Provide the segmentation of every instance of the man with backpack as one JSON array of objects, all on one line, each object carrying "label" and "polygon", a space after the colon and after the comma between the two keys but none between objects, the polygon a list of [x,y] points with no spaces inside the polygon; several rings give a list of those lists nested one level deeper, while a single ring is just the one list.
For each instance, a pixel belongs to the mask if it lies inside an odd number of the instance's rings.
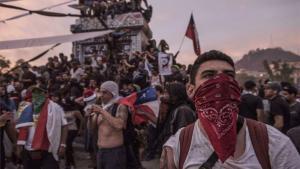
[{"label": "man with backpack", "polygon": [[246,168],[259,169],[282,169],[289,168],[293,169],[300,168],[300,157],[293,144],[290,139],[274,128],[256,121],[251,120],[238,116],[239,111],[238,106],[240,102],[240,89],[238,84],[235,80],[235,70],[233,60],[225,54],[214,50],[205,53],[198,57],[193,66],[191,73],[191,83],[188,89],[189,94],[193,99],[199,119],[193,124],[181,129],[165,143],[161,159],[161,164],[160,168],[177,169],[187,169],[210,168],[214,169],[223,168],[237,168],[242,169]]},{"label": "man with backpack", "polygon": [[119,99],[119,87],[115,82],[111,81],[106,81],[101,85],[100,90],[100,97],[102,105],[101,106],[93,105],[92,112],[98,114],[94,121],[98,127],[98,139],[97,146],[98,144],[97,165],[97,169],[126,169],[126,148],[124,142],[124,135],[123,131],[127,128],[128,110],[126,106],[117,103]]}]

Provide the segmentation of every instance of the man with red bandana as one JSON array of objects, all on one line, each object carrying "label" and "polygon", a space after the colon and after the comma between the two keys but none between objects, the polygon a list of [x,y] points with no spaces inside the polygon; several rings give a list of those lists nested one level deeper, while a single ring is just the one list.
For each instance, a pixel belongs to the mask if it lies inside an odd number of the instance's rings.
[{"label": "man with red bandana", "polygon": [[[233,60],[225,54],[214,50],[205,53],[198,57],[193,66],[191,73],[191,83],[187,89],[190,97],[193,99],[196,109],[198,115],[198,119],[195,124],[179,130],[175,135],[171,136],[164,146],[162,155],[160,168],[177,169],[192,169],[205,168],[220,169],[218,168],[235,169],[262,169],[260,168],[284,169],[288,168],[295,169],[300,168],[300,157],[296,149],[290,139],[273,127],[257,122],[251,121],[238,116],[239,111],[238,106],[240,103],[240,89],[238,84],[235,80],[235,70]],[[253,139],[252,132],[254,128],[249,126],[263,126],[265,130],[255,130],[258,137]],[[264,141],[266,148],[265,158],[263,161],[261,154],[256,152],[263,152],[256,148],[262,146]],[[265,139],[260,142],[256,142],[260,137]],[[189,129],[191,136],[185,135]],[[188,140],[183,143],[182,140]]]}]

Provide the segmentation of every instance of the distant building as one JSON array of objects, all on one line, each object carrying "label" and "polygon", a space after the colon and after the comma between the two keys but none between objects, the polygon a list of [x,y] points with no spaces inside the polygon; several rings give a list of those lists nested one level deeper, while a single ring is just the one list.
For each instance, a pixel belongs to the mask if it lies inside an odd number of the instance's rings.
[{"label": "distant building", "polygon": [[240,69],[235,72],[238,74],[245,74],[249,76],[251,76],[257,78],[267,78],[268,76],[269,75],[265,72],[257,71],[248,70],[244,69]]},{"label": "distant building", "polygon": [[287,62],[289,66],[293,66],[295,69],[292,75],[292,77],[295,85],[296,84],[299,88],[300,86],[300,62]]},{"label": "distant building", "polygon": [[[75,24],[71,25],[71,33],[77,33],[108,30],[122,30],[111,33],[109,36],[98,37],[80,41],[73,42],[73,52],[76,58],[77,57],[82,64],[87,56],[88,57],[95,55],[99,56],[103,55],[107,55],[111,54],[113,49],[115,55],[121,52],[130,55],[137,51],[144,51],[149,44],[149,40],[152,39],[152,32],[149,26],[148,20],[146,20],[144,13],[134,10],[136,11],[128,11],[124,13],[117,14],[112,17],[111,15],[105,15],[105,19],[102,20],[97,17],[87,17],[83,16],[75,20]],[[75,5],[74,8],[83,10],[88,7],[84,6],[93,2],[90,0],[81,0],[79,5]],[[118,2],[111,2],[112,6],[113,4]]]},{"label": "distant building", "polygon": [[[281,62],[279,63],[279,67],[280,67],[285,63],[289,65],[289,67],[294,67],[294,71],[291,76],[293,79],[293,83],[297,85],[299,88],[300,86],[300,61],[291,61],[289,62]],[[269,65],[271,69],[274,74],[275,75],[280,73],[275,70],[275,65],[273,64],[269,64]]]}]

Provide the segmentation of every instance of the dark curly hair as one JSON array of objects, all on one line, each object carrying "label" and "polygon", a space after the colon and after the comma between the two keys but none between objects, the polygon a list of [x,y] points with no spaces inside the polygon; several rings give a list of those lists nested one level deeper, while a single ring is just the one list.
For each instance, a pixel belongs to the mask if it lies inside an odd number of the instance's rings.
[{"label": "dark curly hair", "polygon": [[206,52],[199,56],[195,61],[191,69],[190,76],[191,84],[195,84],[195,77],[200,66],[202,64],[205,62],[212,60],[219,60],[224,61],[228,63],[234,68],[234,63],[231,57],[219,51],[215,50],[211,50],[211,51]]},{"label": "dark curly hair", "polygon": [[170,103],[176,107],[184,103],[188,100],[188,96],[186,90],[185,85],[179,82],[172,82],[166,86],[166,89],[169,95]]}]

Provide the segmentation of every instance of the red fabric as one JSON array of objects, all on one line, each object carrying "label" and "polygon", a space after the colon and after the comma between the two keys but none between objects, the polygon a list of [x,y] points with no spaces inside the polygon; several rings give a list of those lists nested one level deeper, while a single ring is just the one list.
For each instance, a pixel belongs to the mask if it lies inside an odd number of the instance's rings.
[{"label": "red fabric", "polygon": [[[134,124],[138,124],[137,125],[144,123],[148,121],[150,121],[150,119],[144,115],[142,115],[135,113],[133,119]],[[150,114],[155,117],[155,113],[153,111],[149,106],[145,105],[139,105],[134,108],[137,110],[142,111],[147,113]]]},{"label": "red fabric", "polygon": [[32,100],[32,92],[28,90],[26,93],[25,97],[24,98],[25,101],[31,102]]},{"label": "red fabric", "polygon": [[45,130],[45,133],[47,134],[43,135],[43,139],[42,144],[40,149],[43,150],[48,151],[49,149],[50,143],[48,139],[47,132]]},{"label": "red fabric", "polygon": [[32,144],[32,148],[36,150],[48,150],[50,145],[47,134],[46,126],[47,122],[48,110],[49,99],[47,99],[47,100],[44,104],[42,109],[40,113],[36,128]]},{"label": "red fabric", "polygon": [[136,92],[126,97],[119,100],[119,103],[127,106],[131,108],[132,109],[134,109],[134,103],[136,102],[137,98],[137,94]]},{"label": "red fabric", "polygon": [[183,169],[183,166],[189,152],[192,138],[193,133],[195,125],[195,123],[191,123],[193,124],[190,124],[183,129],[181,130],[179,139],[180,143],[180,148],[179,165],[179,169]]},{"label": "red fabric", "polygon": [[237,115],[239,110],[238,105],[240,102],[240,89],[238,83],[234,79],[230,77],[225,74],[220,74],[209,80],[203,83],[197,90],[194,97],[194,101],[196,108],[197,113],[202,125],[204,128],[212,145],[220,160],[223,162],[229,157],[233,155],[235,150],[236,140],[237,135],[236,126]]},{"label": "red fabric", "polygon": [[93,87],[90,86],[84,90],[90,90],[94,93],[97,88],[95,87]]},{"label": "red fabric", "polygon": [[[137,105],[137,106],[133,104],[136,102],[137,98],[138,97],[136,92],[130,95],[125,98],[119,100],[119,103],[125,105],[129,107],[132,113],[132,123],[136,125],[138,125],[143,123],[147,121],[145,117],[146,116],[140,115],[141,114],[136,113],[137,109],[143,109],[141,110],[147,111],[149,109],[144,107],[147,107],[142,105]],[[147,109],[147,110],[143,110],[145,109]]]},{"label": "red fabric", "polygon": [[28,137],[29,132],[28,127],[23,127],[19,129],[18,141],[26,141]]},{"label": "red fabric", "polygon": [[197,29],[194,21],[193,15],[191,15],[190,21],[187,29],[186,32],[185,36],[191,39],[192,40],[193,40],[194,51],[197,56],[200,56],[201,54],[200,42],[199,41]]},{"label": "red fabric", "polygon": [[89,88],[85,90],[83,94],[84,98],[86,98],[90,97],[94,95],[94,90],[90,88]]},{"label": "red fabric", "polygon": [[250,137],[255,153],[256,156],[262,168],[263,169],[271,169],[271,165],[269,155],[269,140],[267,128],[265,124],[260,122],[254,121],[256,120],[247,119],[247,125],[249,132]]},{"label": "red fabric", "polygon": [[132,120],[133,124],[140,124],[144,122],[145,122],[144,117],[141,117],[143,116],[137,114],[136,111],[136,107],[135,109],[134,103],[136,102],[137,98],[137,94],[136,92],[130,95],[125,98],[123,98],[119,100],[119,104],[121,104],[125,105],[129,107],[132,113]]}]

